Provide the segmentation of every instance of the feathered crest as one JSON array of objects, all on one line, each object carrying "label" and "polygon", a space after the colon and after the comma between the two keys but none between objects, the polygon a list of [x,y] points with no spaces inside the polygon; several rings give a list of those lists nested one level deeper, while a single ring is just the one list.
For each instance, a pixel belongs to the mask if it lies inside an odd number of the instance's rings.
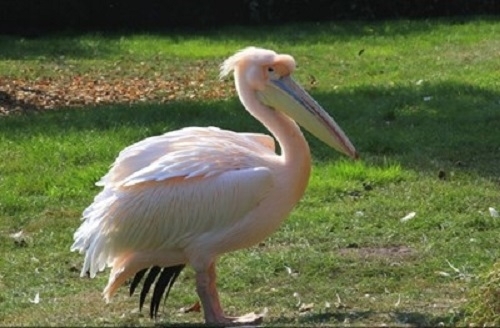
[{"label": "feathered crest", "polygon": [[240,61],[245,60],[250,60],[255,62],[259,62],[264,65],[268,63],[270,64],[275,60],[273,59],[277,56],[276,52],[270,50],[254,47],[247,47],[237,52],[232,56],[225,60],[220,67],[220,77],[221,79],[225,77],[231,73],[239,63]]}]

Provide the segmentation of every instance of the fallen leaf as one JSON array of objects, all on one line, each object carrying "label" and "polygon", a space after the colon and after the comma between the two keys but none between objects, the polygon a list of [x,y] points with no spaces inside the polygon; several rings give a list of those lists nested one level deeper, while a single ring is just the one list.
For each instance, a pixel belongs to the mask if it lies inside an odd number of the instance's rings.
[{"label": "fallen leaf", "polygon": [[416,216],[416,212],[411,212],[407,214],[407,215],[400,219],[400,222],[404,222],[408,221],[412,219]]},{"label": "fallen leaf", "polygon": [[302,303],[299,308],[299,312],[301,313],[306,312],[308,312],[312,310],[314,306],[314,303],[307,303],[309,304]]},{"label": "fallen leaf", "polygon": [[398,294],[398,299],[396,303],[395,302],[394,306],[397,307],[400,305],[401,300],[401,296],[402,295]]},{"label": "fallen leaf", "polygon": [[16,240],[18,240],[22,238],[23,238],[24,233],[21,229],[21,231],[15,233],[9,234],[10,237]]},{"label": "fallen leaf", "polygon": [[317,84],[317,80],[316,79],[313,75],[309,75],[309,82],[312,87],[316,85]]},{"label": "fallen leaf", "polygon": [[297,277],[298,276],[298,272],[293,270],[291,267],[285,266],[285,271],[286,269],[287,273],[293,277]]},{"label": "fallen leaf", "polygon": [[336,300],[335,305],[335,307],[338,309],[345,308],[347,307],[342,301],[338,293],[336,293],[337,302]]},{"label": "fallen leaf", "polygon": [[13,239],[16,246],[22,247],[27,246],[26,236],[22,230],[21,231],[14,233],[8,235]]},{"label": "fallen leaf", "polygon": [[301,301],[299,293],[295,292],[293,293],[293,297],[297,298],[298,302],[297,302],[296,306],[300,306],[301,305]]},{"label": "fallen leaf", "polygon": [[29,299],[30,302],[34,304],[38,304],[40,302],[40,298],[39,293],[35,293],[37,294],[35,295],[34,299]]},{"label": "fallen leaf", "polygon": [[188,307],[184,307],[179,310],[180,312],[184,313],[197,312],[201,312],[201,308],[199,300],[198,302],[197,300],[194,304]]},{"label": "fallen leaf", "polygon": [[451,269],[457,273],[460,273],[460,270],[451,264],[452,263],[447,260],[446,261],[447,263]]}]

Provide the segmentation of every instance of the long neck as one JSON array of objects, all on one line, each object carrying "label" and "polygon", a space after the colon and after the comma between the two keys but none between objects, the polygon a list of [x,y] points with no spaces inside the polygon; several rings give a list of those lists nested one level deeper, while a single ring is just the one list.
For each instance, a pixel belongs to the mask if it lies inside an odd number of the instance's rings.
[{"label": "long neck", "polygon": [[244,80],[240,78],[238,70],[235,70],[235,82],[237,91],[241,101],[249,113],[262,123],[271,133],[276,139],[280,146],[282,163],[286,169],[285,174],[289,174],[291,180],[295,179],[297,196],[296,198],[300,198],[307,185],[310,173],[311,164],[311,160],[309,147],[299,127],[294,121],[284,114],[276,110],[271,109],[263,105],[257,98],[254,92],[250,86],[246,84]]}]

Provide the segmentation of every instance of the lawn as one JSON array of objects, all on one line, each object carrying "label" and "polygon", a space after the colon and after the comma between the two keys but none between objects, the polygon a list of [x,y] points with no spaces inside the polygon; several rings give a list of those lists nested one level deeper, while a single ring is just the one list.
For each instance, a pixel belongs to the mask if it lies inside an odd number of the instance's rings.
[{"label": "lawn", "polygon": [[[469,291],[481,273],[488,271],[500,256],[498,245],[500,222],[489,213],[490,206],[500,211],[500,52],[500,23],[492,17],[466,19],[376,22],[315,23],[253,28],[235,27],[199,32],[128,33],[79,35],[63,34],[32,39],[0,35],[0,130],[0,325],[47,325],[152,325],[147,308],[139,313],[137,296],[130,298],[123,286],[110,304],[105,303],[100,294],[107,281],[108,270],[93,280],[78,277],[83,256],[68,251],[82,212],[100,189],[94,185],[125,146],[144,138],[187,126],[216,126],[237,131],[266,131],[242,109],[230,80],[218,82],[218,65],[236,50],[253,44],[293,55],[299,64],[295,77],[339,122],[359,151],[362,160],[353,163],[306,133],[315,162],[307,193],[278,232],[258,246],[222,256],[219,263],[219,287],[223,305],[230,315],[268,309],[266,325],[412,325],[463,324]],[[194,273],[189,269],[180,276],[158,318],[159,324],[202,322],[201,313],[182,313],[180,309],[195,302]],[[400,220],[414,211],[413,219]]]}]

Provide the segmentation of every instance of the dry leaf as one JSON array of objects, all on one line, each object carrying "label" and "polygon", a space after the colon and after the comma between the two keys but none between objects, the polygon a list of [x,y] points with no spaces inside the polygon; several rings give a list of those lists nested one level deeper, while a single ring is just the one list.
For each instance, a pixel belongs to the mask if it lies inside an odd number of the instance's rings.
[{"label": "dry leaf", "polygon": [[292,277],[296,277],[298,276],[298,272],[293,270],[291,267],[285,266],[285,268],[288,274],[292,276]]},{"label": "dry leaf", "polygon": [[398,299],[396,303],[395,302],[394,306],[397,307],[400,305],[401,300],[401,296],[402,295],[398,294]]},{"label": "dry leaf", "polygon": [[312,310],[314,306],[314,303],[307,303],[309,304],[302,303],[299,308],[299,312],[301,313],[306,312],[308,312]]},{"label": "dry leaf", "polygon": [[348,307],[344,304],[343,303],[338,293],[336,293],[337,302],[336,300],[335,305],[335,307],[339,309],[341,308],[345,308]]},{"label": "dry leaf", "polygon": [[407,215],[400,219],[400,222],[404,222],[408,221],[412,219],[416,216],[416,212],[411,212],[407,214]]},{"label": "dry leaf", "polygon": [[300,306],[301,305],[301,301],[299,293],[295,292],[293,293],[293,297],[297,298],[298,302],[297,302],[296,306]]},{"label": "dry leaf", "polygon": [[34,304],[38,304],[40,302],[40,298],[39,293],[35,293],[37,294],[35,295],[34,299],[29,299],[30,302]]},{"label": "dry leaf", "polygon": [[22,247],[27,246],[27,243],[26,236],[22,230],[21,231],[14,233],[8,235],[13,239],[16,246],[18,246]]},{"label": "dry leaf", "polygon": [[197,312],[201,312],[201,308],[199,300],[198,302],[197,300],[194,304],[188,307],[184,307],[179,310],[180,312],[184,313]]},{"label": "dry leaf", "polygon": [[22,240],[20,239],[24,238],[24,233],[21,229],[21,231],[15,233],[9,234],[10,237],[17,241]]}]

